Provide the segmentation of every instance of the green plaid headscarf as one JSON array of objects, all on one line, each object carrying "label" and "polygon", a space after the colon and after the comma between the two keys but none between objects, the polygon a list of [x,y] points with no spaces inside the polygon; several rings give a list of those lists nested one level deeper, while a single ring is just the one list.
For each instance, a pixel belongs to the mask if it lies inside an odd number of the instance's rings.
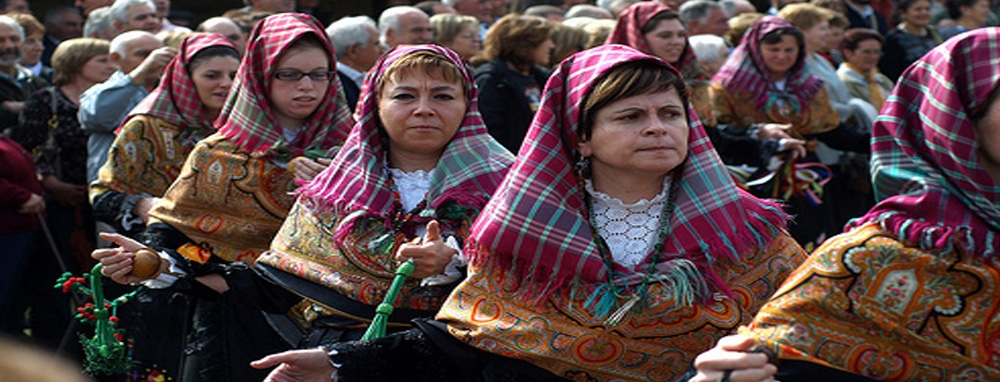
[{"label": "green plaid headscarf", "polygon": [[953,245],[983,256],[995,256],[1000,245],[1000,187],[981,165],[974,123],[969,119],[988,107],[987,100],[1000,84],[1000,28],[981,28],[951,39],[928,53],[908,68],[891,94],[873,128],[872,153],[872,176],[877,198],[882,200],[865,216],[852,222],[852,227],[875,221],[905,241],[918,244],[925,249],[950,249]]},{"label": "green plaid headscarf", "polygon": [[347,106],[345,97],[337,76],[333,77],[326,95],[293,142],[284,142],[282,131],[275,121],[268,95],[273,72],[284,52],[306,34],[312,34],[322,41],[327,51],[331,70],[335,70],[336,63],[332,46],[321,24],[310,15],[295,13],[285,13],[271,16],[259,22],[250,35],[247,50],[233,84],[231,93],[216,122],[219,132],[224,136],[231,139],[241,148],[252,153],[268,152],[286,160],[302,155],[306,151],[325,151],[342,143],[353,124],[350,110]]}]

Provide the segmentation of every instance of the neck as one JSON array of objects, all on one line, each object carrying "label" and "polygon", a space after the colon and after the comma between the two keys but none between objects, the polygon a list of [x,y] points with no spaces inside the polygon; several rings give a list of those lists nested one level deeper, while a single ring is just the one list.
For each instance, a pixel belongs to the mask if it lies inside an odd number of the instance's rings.
[{"label": "neck", "polygon": [[389,158],[391,167],[396,168],[405,172],[413,172],[419,170],[430,171],[436,167],[440,158],[440,154],[433,155],[408,152],[400,150],[393,150],[390,144],[390,149]]},{"label": "neck", "polygon": [[650,176],[647,174],[636,174],[613,171],[600,171],[594,168],[592,179],[594,189],[598,191],[620,200],[624,203],[629,204],[635,203],[644,199],[649,200],[655,197],[663,191],[663,183],[667,174],[663,174],[659,176]]},{"label": "neck", "polygon": [[0,72],[2,72],[12,77],[14,77],[16,73],[16,65],[11,65],[13,66],[0,66]]},{"label": "neck", "polygon": [[79,98],[81,94],[94,84],[93,82],[85,80],[79,77],[78,77],[70,82],[59,87],[60,91],[75,104],[79,104]]},{"label": "neck", "polygon": [[957,24],[969,30],[975,29],[980,27],[979,23],[975,22],[975,21],[968,18],[959,18],[961,19],[957,20]]},{"label": "neck", "polygon": [[509,62],[504,61],[506,62],[504,63],[512,70],[521,74],[526,75],[530,75],[530,66],[528,70],[521,70],[519,69]]},{"label": "neck", "polygon": [[350,57],[349,56],[345,56],[338,60],[337,65],[345,65],[351,68],[360,72],[366,72],[363,70],[357,69],[361,66]]},{"label": "neck", "polygon": [[927,29],[923,26],[919,26],[908,23],[904,21],[901,25],[904,31],[909,34],[919,36],[923,36],[927,34]]}]

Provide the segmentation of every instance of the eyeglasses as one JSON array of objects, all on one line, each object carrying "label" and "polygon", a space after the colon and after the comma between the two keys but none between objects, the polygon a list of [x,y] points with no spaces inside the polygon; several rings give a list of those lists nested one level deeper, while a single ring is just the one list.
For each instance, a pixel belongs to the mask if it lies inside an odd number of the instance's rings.
[{"label": "eyeglasses", "polygon": [[324,81],[331,81],[337,72],[331,71],[322,71],[304,72],[296,70],[281,70],[273,73],[272,77],[280,81],[291,82],[296,82],[307,76],[313,81],[317,82]]},{"label": "eyeglasses", "polygon": [[882,50],[858,50],[858,53],[866,55],[876,55],[880,56],[884,53],[883,52]]}]

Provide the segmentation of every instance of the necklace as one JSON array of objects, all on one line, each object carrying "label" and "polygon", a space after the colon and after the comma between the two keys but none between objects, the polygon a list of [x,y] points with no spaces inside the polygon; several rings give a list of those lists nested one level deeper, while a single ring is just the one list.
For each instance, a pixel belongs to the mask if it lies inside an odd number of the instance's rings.
[{"label": "necklace", "polygon": [[614,260],[609,247],[597,231],[593,215],[593,199],[588,192],[584,192],[586,205],[585,217],[590,224],[592,234],[597,244],[598,250],[607,271],[607,285],[612,296],[617,299],[628,299],[604,320],[607,326],[617,326],[634,307],[637,303],[645,298],[652,276],[656,271],[656,266],[663,255],[663,243],[669,233],[669,220],[675,208],[679,185],[679,172],[674,172],[668,192],[667,200],[660,218],[658,235],[655,242],[652,256],[640,283],[632,292],[628,295],[628,285],[621,287],[615,284]]}]

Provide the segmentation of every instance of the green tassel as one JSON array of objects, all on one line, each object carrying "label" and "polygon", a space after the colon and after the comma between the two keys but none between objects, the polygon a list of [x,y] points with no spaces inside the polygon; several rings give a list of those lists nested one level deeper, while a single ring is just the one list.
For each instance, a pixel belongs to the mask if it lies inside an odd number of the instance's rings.
[{"label": "green tassel", "polygon": [[655,280],[664,285],[666,289],[672,292],[672,297],[676,304],[688,307],[693,306],[696,301],[701,297],[706,296],[710,291],[708,284],[694,263],[689,260],[683,259],[673,260],[670,268],[664,273],[655,275]]},{"label": "green tassel", "polygon": [[394,279],[382,303],[376,309],[376,314],[361,340],[370,340],[380,338],[386,335],[388,318],[394,310],[394,303],[405,282],[406,278],[412,274],[415,268],[415,264],[411,258],[404,263],[396,270]]},{"label": "green tassel", "polygon": [[369,242],[368,247],[369,251],[376,253],[392,253],[391,251],[395,243],[395,235],[392,235],[391,232],[386,232],[374,239]]}]

